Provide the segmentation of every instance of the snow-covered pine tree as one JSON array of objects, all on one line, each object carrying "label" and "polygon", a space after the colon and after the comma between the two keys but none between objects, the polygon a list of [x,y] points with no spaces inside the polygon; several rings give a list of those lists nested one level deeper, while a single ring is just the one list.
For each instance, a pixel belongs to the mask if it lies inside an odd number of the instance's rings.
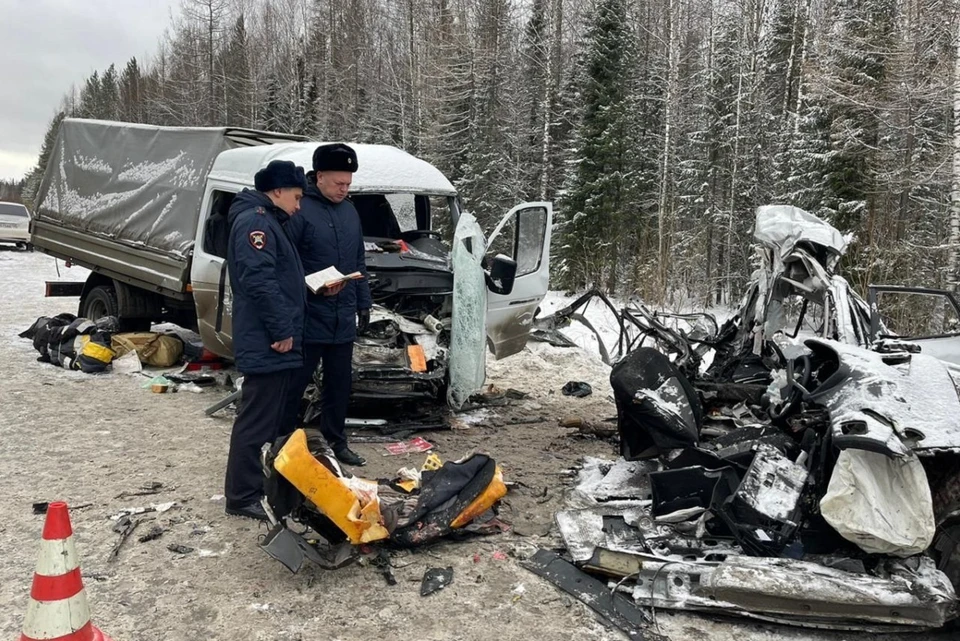
[{"label": "snow-covered pine tree", "polygon": [[624,233],[628,234],[636,221],[631,210],[633,185],[632,160],[639,151],[630,147],[628,136],[633,132],[631,103],[633,34],[627,21],[627,2],[623,0],[600,0],[591,19],[581,52],[580,97],[580,116],[576,131],[575,154],[567,188],[561,201],[557,240],[555,244],[559,279],[562,286],[575,290],[594,284],[615,291],[623,264],[619,249]]}]

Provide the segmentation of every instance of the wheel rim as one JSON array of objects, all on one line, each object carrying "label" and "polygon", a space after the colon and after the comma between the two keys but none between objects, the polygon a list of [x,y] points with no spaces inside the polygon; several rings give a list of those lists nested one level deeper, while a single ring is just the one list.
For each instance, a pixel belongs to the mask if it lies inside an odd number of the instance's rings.
[{"label": "wheel rim", "polygon": [[103,301],[96,299],[89,302],[87,306],[87,318],[94,321],[107,315],[107,311],[106,306]]}]

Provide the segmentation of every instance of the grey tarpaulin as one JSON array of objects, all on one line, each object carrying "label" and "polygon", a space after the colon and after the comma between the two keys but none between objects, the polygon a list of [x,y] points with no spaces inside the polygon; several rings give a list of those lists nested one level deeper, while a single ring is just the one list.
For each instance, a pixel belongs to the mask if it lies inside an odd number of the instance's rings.
[{"label": "grey tarpaulin", "polygon": [[129,244],[139,245],[170,254],[186,256],[193,244],[206,177],[217,154],[228,149],[271,141],[271,137],[290,139],[299,138],[226,128],[198,128],[168,127],[68,118],[62,122],[37,195],[36,217]]}]

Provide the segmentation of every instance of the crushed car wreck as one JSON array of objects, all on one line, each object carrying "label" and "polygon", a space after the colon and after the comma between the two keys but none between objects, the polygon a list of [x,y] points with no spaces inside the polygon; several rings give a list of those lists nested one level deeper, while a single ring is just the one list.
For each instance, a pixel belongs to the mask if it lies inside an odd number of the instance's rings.
[{"label": "crushed car wreck", "polygon": [[[583,570],[603,577],[637,606],[719,612],[794,625],[843,630],[891,631],[939,628],[956,617],[960,572],[960,399],[949,365],[889,330],[873,309],[835,271],[847,245],[838,231],[816,217],[790,206],[759,207],[755,231],[760,262],[737,314],[719,328],[710,315],[656,313],[637,301],[616,312],[620,330],[617,344],[600,350],[613,365],[610,380],[617,406],[621,461],[588,460],[579,472],[577,488],[557,520],[571,560]],[[604,296],[594,292],[555,314],[535,321],[538,338],[563,345],[562,329],[594,298],[615,309]],[[547,577],[558,560],[547,555],[530,563],[531,570]]]}]

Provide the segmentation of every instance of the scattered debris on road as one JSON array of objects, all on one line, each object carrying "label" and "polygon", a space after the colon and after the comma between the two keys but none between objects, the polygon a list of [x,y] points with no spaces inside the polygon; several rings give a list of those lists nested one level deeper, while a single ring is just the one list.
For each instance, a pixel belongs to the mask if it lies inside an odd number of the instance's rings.
[{"label": "scattered debris on road", "polygon": [[426,596],[435,593],[452,584],[454,577],[454,572],[453,568],[449,566],[445,568],[430,568],[424,573],[420,589],[420,596]]},{"label": "scattered debris on road", "polygon": [[407,454],[428,452],[434,448],[432,444],[421,437],[416,437],[408,441],[391,443],[385,446],[387,453],[386,455],[402,455]]},{"label": "scattered debris on road", "polygon": [[168,530],[158,525],[154,525],[147,533],[139,537],[138,541],[142,543],[151,541],[159,538]]},{"label": "scattered debris on road", "polygon": [[113,561],[117,559],[121,548],[129,537],[141,522],[141,519],[132,519],[128,516],[123,516],[113,525],[113,531],[119,535],[119,539],[113,547],[107,561]]},{"label": "scattered debris on road", "polygon": [[[300,429],[274,443],[264,457],[268,510],[272,528],[261,544],[262,549],[294,572],[298,571],[305,558],[329,567],[331,557],[336,553],[344,562],[349,561],[337,547],[347,543],[357,546],[385,541],[400,547],[413,547],[434,541],[455,531],[484,534],[503,531],[508,526],[496,518],[495,506],[507,492],[500,469],[492,458],[484,454],[474,453],[458,461],[443,462],[436,454],[431,454],[420,469],[404,468],[392,481],[379,483],[358,478],[341,468],[326,446],[318,431]],[[289,522],[311,529],[313,542],[288,527]]]},{"label": "scattered debris on road", "polygon": [[570,381],[564,385],[561,391],[564,396],[569,396],[577,398],[583,398],[591,395],[593,391],[591,386],[585,382]]}]

